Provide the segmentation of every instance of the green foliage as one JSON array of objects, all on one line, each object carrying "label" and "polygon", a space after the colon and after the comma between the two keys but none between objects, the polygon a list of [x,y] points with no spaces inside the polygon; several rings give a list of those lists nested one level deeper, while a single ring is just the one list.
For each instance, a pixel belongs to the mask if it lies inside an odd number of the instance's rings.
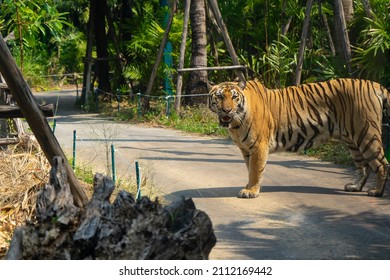
[{"label": "green foliage", "polygon": [[364,26],[364,29],[361,31],[358,44],[354,49],[355,54],[354,58],[354,62],[358,70],[361,77],[372,79],[380,82],[388,86],[390,85],[390,16],[388,12],[390,8],[390,3],[387,1],[375,1],[375,11],[372,15],[372,18],[368,18],[362,15],[361,6],[353,25]]},{"label": "green foliage", "polygon": [[83,165],[85,166],[76,166],[74,171],[76,176],[83,182],[84,182],[88,184],[93,185],[94,179],[94,174],[92,170],[91,166]]},{"label": "green foliage", "polygon": [[63,25],[69,25],[65,16],[68,13],[59,13],[54,6],[51,5],[51,1],[35,0],[34,1],[28,0],[21,1],[9,0],[4,0],[1,6],[1,9],[4,17],[8,19],[7,22],[6,28],[8,32],[14,31],[17,39],[22,38],[26,46],[33,47],[39,42],[38,38],[43,38],[49,36],[58,38],[62,35]]},{"label": "green foliage", "polygon": [[[6,24],[5,29],[7,33],[14,32],[19,48],[20,65],[23,71],[24,57],[24,48],[30,49],[32,52],[43,51],[49,46],[52,48],[56,46],[56,42],[60,41],[63,34],[63,27],[71,25],[66,20],[65,13],[58,12],[51,1],[40,0],[36,1],[27,0],[25,1],[5,0],[1,5],[0,9],[2,17],[7,20],[5,22]],[[54,46],[50,46],[51,42]]]},{"label": "green foliage", "polygon": [[306,155],[315,157],[325,161],[331,162],[342,165],[353,165],[353,161],[351,155],[347,146],[342,142],[336,141],[332,141],[321,146],[320,147],[307,150],[305,152]]},{"label": "green foliage", "polygon": [[[130,42],[126,45],[126,54],[130,62],[126,67],[124,73],[125,78],[132,81],[136,85],[138,85],[138,91],[144,92],[157,57],[157,54],[165,31],[163,25],[165,13],[169,13],[169,10],[162,8],[156,8],[156,3],[152,2],[143,2],[143,5],[139,4],[134,6],[133,11],[133,18],[124,27],[132,30],[133,35]],[[174,50],[178,50],[181,38],[182,26],[182,16],[179,11],[173,20],[169,36],[169,40],[172,44]],[[172,75],[175,69],[170,69],[163,63],[161,63],[157,73],[157,78],[155,92],[162,93],[159,89],[159,85],[161,85],[162,81],[166,74]],[[174,61],[178,59],[178,51],[172,53]]]},{"label": "green foliage", "polygon": [[204,135],[218,135],[227,137],[227,130],[219,126],[217,117],[213,113],[212,114],[208,108],[199,106],[200,107],[189,107],[183,108],[179,116],[175,111],[168,117],[164,116],[160,116],[156,121],[161,124],[170,127],[181,130],[182,131]]},{"label": "green foliage", "polygon": [[181,130],[187,132],[205,135],[217,135],[227,137],[227,130],[219,126],[218,117],[205,106],[183,107],[179,115],[173,108],[170,108],[170,113],[167,117],[167,104],[165,100],[153,100],[151,103],[151,108],[145,114],[139,114],[137,101],[121,102],[118,107],[117,102],[114,102],[103,110],[105,115],[109,115],[118,121],[137,122],[147,123],[154,126],[165,126]]},{"label": "green foliage", "polygon": [[[86,30],[89,11],[89,0],[62,1],[58,0],[3,0],[0,5],[0,23],[2,35],[8,35],[12,30],[17,38],[7,42],[13,54],[28,80],[33,83],[46,83],[45,74],[58,74],[82,71],[86,45]],[[290,0],[234,0],[230,1],[217,1],[239,59],[248,66],[248,77],[261,79],[268,87],[284,87],[290,85],[293,79],[297,55],[305,11],[304,1]],[[129,9],[123,10],[125,2],[114,0],[107,2],[115,31],[110,29],[109,54],[115,56],[118,48],[123,58],[124,73],[119,73],[117,68],[110,64],[115,71],[111,80],[121,84],[131,83],[134,92],[145,91],[164,32],[164,22],[170,9],[160,7],[160,0],[126,1]],[[390,35],[389,0],[370,0],[373,11],[372,18],[366,18],[361,1],[354,1],[354,18],[349,28],[356,43],[353,47],[353,66],[356,76],[376,80],[387,86],[390,85]],[[333,9],[331,1],[315,1],[312,9],[309,33],[303,66],[302,81],[309,82],[344,77],[346,73],[342,63],[330,53],[324,26],[320,16],[320,12],[326,15],[332,27]],[[167,74],[171,79],[172,86],[176,81],[176,72],[183,25],[183,1],[179,1],[169,37],[173,47],[172,53],[174,65],[170,67],[162,63],[158,69],[153,95],[163,95],[162,82]],[[231,59],[220,31],[215,26],[215,19],[207,18],[208,35],[213,37],[213,45],[207,45],[208,65],[232,65]],[[217,82],[234,79],[235,75],[233,71],[216,71],[208,73],[210,80]],[[189,66],[192,37],[188,36],[185,60],[185,66]],[[282,37],[281,32],[291,18],[291,23],[286,34]],[[117,35],[119,45],[114,46],[111,34]],[[128,16],[121,18],[124,13]]]},{"label": "green foliage", "polygon": [[61,41],[59,46],[60,52],[58,63],[59,63],[58,67],[64,69],[64,73],[79,73],[83,71],[83,58],[86,52],[86,42],[84,34],[80,32],[75,30],[76,31],[68,31],[68,32]]},{"label": "green foliage", "polygon": [[[220,6],[223,16],[235,45],[239,52],[241,61],[247,65],[249,78],[259,78],[267,87],[283,87],[291,85],[294,77],[303,22],[306,8],[301,1],[287,1],[281,0],[277,1],[261,0],[220,2]],[[309,82],[334,78],[342,75],[343,69],[338,68],[335,60],[331,54],[327,42],[327,38],[321,20],[320,11],[328,16],[332,16],[331,6],[327,3],[322,3],[320,8],[317,3],[312,7],[310,32],[304,58],[302,77],[302,82]],[[282,28],[292,19],[286,35],[281,35]],[[228,55],[221,53],[221,61]]]},{"label": "green foliage", "polygon": [[90,0],[52,0],[53,4],[59,12],[66,12],[68,21],[75,27],[84,32],[86,30],[89,14],[89,8]]},{"label": "green foliage", "polygon": [[296,50],[296,44],[286,44],[280,41],[273,41],[265,50],[260,57],[249,54],[240,56],[241,60],[247,65],[250,71],[250,78],[257,78],[261,77],[262,82],[269,87],[285,87],[289,82],[294,72],[293,71],[295,64],[295,56],[293,52]]},{"label": "green foliage", "polygon": [[[36,53],[32,51],[28,51],[24,53],[24,69],[23,74],[27,82],[30,86],[38,85],[44,88],[46,88],[50,83],[45,75],[47,74],[47,62],[49,59],[46,53],[42,52]],[[21,59],[20,55],[19,46],[15,46],[13,49],[13,56],[17,64],[20,65],[21,63]]]},{"label": "green foliage", "polygon": [[137,105],[133,104],[130,104],[130,106],[123,107],[113,112],[108,112],[111,114],[113,114],[115,120],[118,121],[130,121],[128,120],[134,121],[138,120],[138,110]]},{"label": "green foliage", "polygon": [[323,49],[313,50],[315,49],[307,49],[305,52],[305,58],[303,64],[303,69],[304,69],[302,74],[303,78],[303,83],[315,82],[338,78],[338,77],[342,76],[344,69],[337,68],[338,64],[335,62],[335,58],[331,57],[325,53]]},{"label": "green foliage", "polygon": [[[92,170],[91,166],[85,165],[76,165],[74,171],[77,178],[81,180],[81,181],[91,185],[93,185],[93,180],[94,174]],[[74,158],[70,157],[68,158],[68,162],[71,166]]]},{"label": "green foliage", "polygon": [[263,67],[262,73],[264,73],[265,81],[266,85],[274,87],[283,87],[287,86],[290,82],[293,76],[294,71],[293,70],[296,63],[295,55],[299,47],[299,45],[295,42],[290,41],[287,37],[283,36],[282,35],[283,39],[273,41],[266,49],[264,53],[261,58],[261,63]]}]

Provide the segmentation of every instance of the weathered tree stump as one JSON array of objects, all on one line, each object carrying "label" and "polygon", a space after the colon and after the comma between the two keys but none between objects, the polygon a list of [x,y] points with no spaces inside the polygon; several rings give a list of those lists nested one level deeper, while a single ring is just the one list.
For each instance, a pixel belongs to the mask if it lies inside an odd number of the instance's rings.
[{"label": "weathered tree stump", "polygon": [[139,201],[135,201],[133,195],[125,191],[119,192],[114,202],[110,204],[110,198],[115,186],[111,179],[101,174],[96,174],[94,180],[94,193],[88,204],[83,209],[75,206],[67,179],[62,157],[56,157],[50,175],[50,181],[38,195],[36,207],[36,220],[16,229],[6,259],[54,259],[58,260],[69,259],[157,259],[161,260],[174,259],[208,259],[209,254],[216,242],[211,221],[206,213],[196,209],[192,199],[181,199],[167,206],[161,205],[157,200],[153,202],[148,197],[144,197]]}]

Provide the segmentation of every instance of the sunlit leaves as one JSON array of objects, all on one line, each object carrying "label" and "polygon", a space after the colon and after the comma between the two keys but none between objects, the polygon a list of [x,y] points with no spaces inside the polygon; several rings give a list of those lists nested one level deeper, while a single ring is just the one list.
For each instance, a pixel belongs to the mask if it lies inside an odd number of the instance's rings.
[{"label": "sunlit leaves", "polygon": [[[29,46],[33,47],[34,41],[39,41],[40,37],[52,36],[57,37],[61,36],[64,25],[71,25],[67,22],[66,15],[68,13],[60,13],[54,7],[50,5],[50,1],[38,0],[5,0],[1,5],[2,18],[3,17],[7,19],[6,26],[8,33],[14,30],[16,38],[22,37],[27,42]],[[19,30],[21,30],[21,35],[19,31]]]},{"label": "sunlit leaves", "polygon": [[390,85],[390,65],[389,67],[390,59],[390,16],[389,12],[390,4],[386,1],[375,1],[374,11],[371,18],[365,17],[356,19],[354,23],[357,25],[359,24],[365,26],[360,35],[358,45],[354,47],[354,58],[353,60],[358,70],[358,74],[362,77],[376,80],[385,84],[386,85]]}]

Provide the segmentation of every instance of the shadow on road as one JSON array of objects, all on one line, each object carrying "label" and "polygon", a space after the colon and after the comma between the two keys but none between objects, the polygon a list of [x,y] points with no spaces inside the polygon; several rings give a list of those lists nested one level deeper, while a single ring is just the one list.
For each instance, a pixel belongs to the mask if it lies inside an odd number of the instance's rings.
[{"label": "shadow on road", "polygon": [[[285,209],[281,211],[270,213],[259,213],[258,220],[254,225],[252,220],[243,221],[219,225],[214,229],[221,235],[228,232],[224,238],[231,236],[238,236],[242,238],[228,239],[220,245],[233,254],[243,255],[250,259],[301,260],[352,259],[381,259],[386,260],[390,259],[390,236],[389,231],[390,217],[386,215],[376,214],[370,211],[360,213],[356,215],[349,215],[337,210],[301,205],[296,209]],[[262,227],[262,219],[267,220],[268,224]],[[270,219],[275,226],[271,228],[268,226]],[[378,236],[374,240],[373,236]]]},{"label": "shadow on road", "polygon": [[[181,139],[167,138],[161,137],[157,139],[145,139],[145,136],[140,135],[138,139],[136,135],[134,138],[124,138],[108,139],[86,138],[82,140],[86,141],[95,142],[103,140],[109,140],[113,142],[130,142],[128,143],[136,142],[159,143],[163,142],[166,143],[182,143],[205,144],[224,144],[228,143],[228,141],[223,139],[208,139],[202,140],[186,138]],[[127,149],[138,149],[142,150],[142,148],[134,147],[130,147],[124,146],[120,148]],[[107,123],[107,120],[100,122],[103,123]],[[93,124],[99,124],[99,122],[95,123]],[[147,149],[148,151],[151,149]]]},{"label": "shadow on road", "polygon": [[167,197],[173,197],[178,198],[182,197],[191,198],[214,198],[233,197],[237,197],[238,194],[242,187],[214,187],[216,188],[211,188],[193,189],[183,190],[167,194]]},{"label": "shadow on road", "polygon": [[[337,195],[356,196],[361,195],[365,196],[367,195],[364,191],[357,193],[346,192],[339,188],[334,188],[336,189],[322,187],[312,186],[268,186],[267,185],[262,187],[261,193],[277,193],[279,192],[300,194]],[[173,197],[180,197],[203,198],[214,198],[233,197],[237,197],[238,193],[243,187],[235,186],[237,187],[225,187],[205,188],[197,189],[183,190],[171,193],[167,196]]]}]

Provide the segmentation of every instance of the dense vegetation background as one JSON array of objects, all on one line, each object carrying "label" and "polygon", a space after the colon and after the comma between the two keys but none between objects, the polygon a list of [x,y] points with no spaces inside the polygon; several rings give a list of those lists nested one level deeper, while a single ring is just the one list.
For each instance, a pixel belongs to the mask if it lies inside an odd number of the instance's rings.
[{"label": "dense vegetation background", "polygon": [[[93,25],[92,58],[110,58],[106,60],[96,60],[93,67],[95,84],[103,91],[128,93],[145,92],[163,35],[165,26],[173,1],[158,0],[4,0],[0,2],[0,30],[27,80],[34,86],[47,82],[47,77],[55,74],[54,79],[61,79],[63,74],[76,73],[83,76],[85,58],[87,54],[88,22]],[[390,3],[386,0],[314,0],[311,10],[302,70],[302,83],[349,76],[374,80],[390,87]],[[248,65],[247,77],[261,79],[268,87],[283,87],[293,84],[306,10],[309,1],[299,0],[219,0],[218,4],[234,46],[242,64]],[[220,31],[210,10],[208,1],[193,0],[191,8],[192,17],[206,24],[206,41],[207,66],[232,64]],[[166,95],[166,88],[163,84],[168,81],[174,94],[183,23],[184,1],[179,1],[168,40],[172,46],[171,57],[172,63],[161,63],[153,90],[154,95]],[[337,15],[342,11],[348,29],[349,57],[343,56],[344,47],[339,37]],[[185,61],[185,67],[195,66],[191,59],[197,46],[194,41],[195,25],[194,20],[190,24]],[[235,78],[233,71],[214,71],[208,73],[210,80],[216,82]],[[184,79],[184,85],[189,78],[187,73]],[[339,2],[344,6],[340,12]]]}]

